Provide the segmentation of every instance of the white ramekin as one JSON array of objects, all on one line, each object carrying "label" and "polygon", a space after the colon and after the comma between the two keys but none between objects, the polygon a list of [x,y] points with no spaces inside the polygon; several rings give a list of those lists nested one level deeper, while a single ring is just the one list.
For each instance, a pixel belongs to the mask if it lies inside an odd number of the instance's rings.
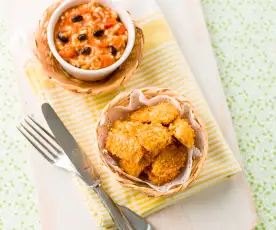
[{"label": "white ramekin", "polygon": [[120,59],[113,64],[105,68],[97,70],[84,70],[73,66],[66,62],[58,53],[55,46],[54,39],[54,34],[55,26],[57,22],[62,14],[64,12],[68,9],[78,5],[84,4],[89,2],[89,0],[69,0],[71,1],[66,1],[61,4],[54,12],[49,21],[47,29],[47,37],[49,46],[51,51],[55,57],[61,65],[68,73],[77,78],[81,80],[88,81],[93,81],[102,80],[118,68],[127,58],[131,52],[134,45],[135,37],[135,27],[133,22],[129,14],[123,9],[119,7],[112,4],[112,1],[104,0],[95,0],[93,1],[98,2],[104,6],[108,7],[112,9],[117,12],[121,20],[124,24],[128,32],[128,40],[126,48],[123,54]]}]

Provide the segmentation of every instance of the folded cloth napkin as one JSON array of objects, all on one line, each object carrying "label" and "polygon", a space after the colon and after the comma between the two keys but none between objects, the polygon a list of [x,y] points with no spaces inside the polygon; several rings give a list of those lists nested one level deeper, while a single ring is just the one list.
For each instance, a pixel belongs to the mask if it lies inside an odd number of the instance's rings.
[{"label": "folded cloth napkin", "polygon": [[[115,201],[120,204],[128,207],[140,215],[145,216],[157,211],[191,195],[195,194],[201,190],[217,183],[240,171],[241,168],[225,141],[212,115],[182,54],[168,27],[166,22],[154,0],[149,0],[142,3],[138,0],[128,1],[127,8],[142,28],[145,36],[145,44],[143,61],[130,81],[126,84],[115,91],[101,96],[77,95],[65,90],[46,78],[40,65],[36,60],[30,60],[26,65],[26,73],[34,90],[42,103],[47,102],[52,105],[64,123],[94,164],[102,179],[104,187]],[[121,185],[108,176],[97,159],[96,144],[94,137],[94,131],[96,122],[103,107],[120,92],[129,90],[135,88],[143,88],[153,86],[169,88],[187,97],[196,108],[199,114],[205,123],[209,139],[209,147],[208,158],[202,171],[199,177],[188,189],[170,197],[154,198],[150,198],[138,192]],[[82,181],[74,177],[77,186],[82,190],[87,203],[88,207],[92,214],[96,216],[99,224],[103,228],[113,228],[114,224],[111,217],[95,193],[86,187]]]}]

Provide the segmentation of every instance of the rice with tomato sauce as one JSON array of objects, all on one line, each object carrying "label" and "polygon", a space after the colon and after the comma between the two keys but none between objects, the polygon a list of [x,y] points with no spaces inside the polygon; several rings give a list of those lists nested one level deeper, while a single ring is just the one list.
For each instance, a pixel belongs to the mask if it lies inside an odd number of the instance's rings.
[{"label": "rice with tomato sauce", "polygon": [[125,50],[128,38],[128,33],[124,25],[115,11],[110,8],[106,7],[94,2],[88,2],[90,3],[80,5],[76,7],[71,8],[62,14],[55,28],[55,45],[59,54],[65,61],[78,68],[89,70],[95,70],[104,68],[109,66],[116,62],[123,54],[124,50]]}]

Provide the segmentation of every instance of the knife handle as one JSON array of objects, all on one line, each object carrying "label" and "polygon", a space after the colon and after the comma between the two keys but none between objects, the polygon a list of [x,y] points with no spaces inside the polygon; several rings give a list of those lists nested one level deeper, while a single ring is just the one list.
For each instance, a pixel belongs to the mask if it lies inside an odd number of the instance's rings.
[{"label": "knife handle", "polygon": [[134,229],[130,224],[126,217],[123,214],[115,203],[111,198],[105,191],[100,184],[99,186],[94,187],[95,192],[100,196],[107,209],[108,209],[115,223],[119,230],[134,230]]}]

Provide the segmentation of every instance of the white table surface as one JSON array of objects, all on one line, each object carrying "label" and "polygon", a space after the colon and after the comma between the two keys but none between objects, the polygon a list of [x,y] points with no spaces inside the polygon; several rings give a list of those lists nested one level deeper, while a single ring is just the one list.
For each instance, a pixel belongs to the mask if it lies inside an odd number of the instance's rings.
[{"label": "white table surface", "polygon": [[[243,174],[240,173],[229,180],[221,183],[181,202],[149,217],[148,220],[158,229],[183,229],[183,225],[187,229],[214,229],[232,229],[242,230],[252,228],[256,222],[256,217],[250,192]],[[182,50],[219,125],[226,139],[236,156],[240,159],[235,136],[225,101],[216,66],[200,6],[199,1],[177,0],[158,0],[159,5],[168,21],[173,32]],[[72,182],[71,176],[55,169],[36,154],[32,154],[32,159],[40,206],[42,229],[50,230],[96,229],[94,221],[83,202],[81,193]],[[34,22],[41,14],[50,1],[46,0],[41,1],[27,0],[23,1],[17,0],[10,0],[10,7],[16,6],[13,12],[12,24],[17,35],[21,35],[21,50],[24,54],[25,45],[24,34],[26,30],[34,28]],[[35,113],[37,118],[41,118],[38,105],[23,75],[22,69],[18,69],[21,93],[25,111]],[[212,85],[215,90],[208,90],[208,85]],[[27,6],[30,13],[26,14],[24,10]],[[174,10],[170,9],[172,1],[174,6]]]}]

